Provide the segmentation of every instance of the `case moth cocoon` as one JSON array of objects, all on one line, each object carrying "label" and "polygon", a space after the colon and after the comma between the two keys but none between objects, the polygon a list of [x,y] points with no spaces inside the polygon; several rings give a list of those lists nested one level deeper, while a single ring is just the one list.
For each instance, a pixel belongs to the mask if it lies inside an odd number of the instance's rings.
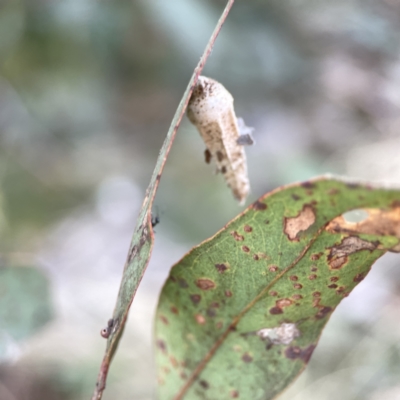
[{"label": "case moth cocoon", "polygon": [[[239,121],[235,114],[233,104],[233,97],[220,83],[210,78],[200,76],[191,96],[188,107],[187,114],[189,119],[197,128],[204,141],[207,148],[205,154],[207,163],[214,159],[217,167],[217,171],[223,174],[228,185],[231,189],[235,198],[242,204],[244,203],[250,190],[247,169],[247,164],[244,145],[248,145],[254,142],[251,137],[251,128],[245,127],[243,120]],[[240,126],[244,127],[244,135],[241,136]]]}]

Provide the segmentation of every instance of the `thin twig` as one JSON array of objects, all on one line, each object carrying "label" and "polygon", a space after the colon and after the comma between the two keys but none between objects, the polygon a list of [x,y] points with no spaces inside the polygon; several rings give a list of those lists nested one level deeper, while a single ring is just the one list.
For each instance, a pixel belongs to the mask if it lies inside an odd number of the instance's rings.
[{"label": "thin twig", "polygon": [[107,376],[111,361],[117,347],[125,325],[129,309],[149,261],[152,250],[154,239],[151,221],[151,213],[152,205],[166,160],[195,85],[208,57],[212,50],[216,39],[235,0],[229,0],[221,16],[198,64],[194,71],[175,114],[162,147],[139,214],[125,265],[119,292],[112,320],[110,335],[107,342],[107,348],[100,369],[92,400],[100,400],[106,385]]}]

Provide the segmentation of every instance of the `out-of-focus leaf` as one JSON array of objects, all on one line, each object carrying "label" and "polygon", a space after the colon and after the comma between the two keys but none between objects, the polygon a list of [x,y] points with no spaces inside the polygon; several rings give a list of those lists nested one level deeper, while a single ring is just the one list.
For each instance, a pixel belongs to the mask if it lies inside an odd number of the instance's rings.
[{"label": "out-of-focus leaf", "polygon": [[[323,178],[278,189],[261,198],[214,236],[196,247],[174,266],[161,294],[156,317],[156,337],[159,391],[159,399],[272,399],[284,389],[306,366],[317,344],[321,331],[335,308],[367,274],[373,262],[388,250],[398,251],[400,232],[400,190],[388,190]],[[340,218],[341,214],[356,208],[365,208],[365,220],[352,224]]]},{"label": "out-of-focus leaf", "polygon": [[[0,266],[0,331],[2,334],[0,340],[22,340],[32,335],[40,328],[51,319],[52,311],[49,287],[48,281],[42,272],[35,268],[29,267],[10,267]],[[0,343],[0,350],[5,348],[4,343]]]}]

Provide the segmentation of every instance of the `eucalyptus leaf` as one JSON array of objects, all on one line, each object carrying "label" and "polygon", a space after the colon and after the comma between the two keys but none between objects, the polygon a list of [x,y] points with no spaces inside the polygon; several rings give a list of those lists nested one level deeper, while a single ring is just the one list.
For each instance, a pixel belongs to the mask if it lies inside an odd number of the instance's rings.
[{"label": "eucalyptus leaf", "polygon": [[[280,188],[262,197],[214,236],[193,249],[173,267],[161,294],[156,315],[156,338],[159,396],[161,400],[178,399],[272,399],[297,377],[309,361],[324,327],[334,309],[366,275],[374,261],[389,250],[398,251],[400,232],[400,190],[374,188],[367,184],[356,184],[330,178],[319,178],[315,180]],[[346,221],[340,215],[354,209],[366,209],[367,220],[353,223]]]}]

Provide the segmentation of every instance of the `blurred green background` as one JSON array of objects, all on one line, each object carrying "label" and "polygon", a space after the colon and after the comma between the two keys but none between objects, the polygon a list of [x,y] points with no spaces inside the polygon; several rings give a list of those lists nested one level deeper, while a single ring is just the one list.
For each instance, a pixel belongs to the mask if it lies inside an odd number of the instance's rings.
[{"label": "blurred green background", "polygon": [[[105,345],[99,333],[112,313],[124,263],[137,214],[156,159],[176,107],[226,1],[218,0],[139,0],[135,1],[77,0],[0,0],[0,400],[50,400],[90,399]],[[237,0],[219,37],[203,74],[221,81],[235,97],[236,113],[255,129],[256,145],[247,149],[252,194],[247,204],[274,187],[328,172],[377,181],[400,183],[400,0],[307,0],[275,1]],[[241,211],[224,182],[203,159],[204,146],[196,130],[185,118],[173,145],[155,202],[161,222],[156,228],[156,242],[152,260],[134,302],[125,334],[111,370],[104,399],[153,399],[155,383],[152,355],[152,319],[158,294],[172,264],[194,245],[210,236]],[[286,400],[400,400],[400,259],[391,253],[379,261],[365,281],[339,307],[325,331],[306,373],[281,397]]]}]

